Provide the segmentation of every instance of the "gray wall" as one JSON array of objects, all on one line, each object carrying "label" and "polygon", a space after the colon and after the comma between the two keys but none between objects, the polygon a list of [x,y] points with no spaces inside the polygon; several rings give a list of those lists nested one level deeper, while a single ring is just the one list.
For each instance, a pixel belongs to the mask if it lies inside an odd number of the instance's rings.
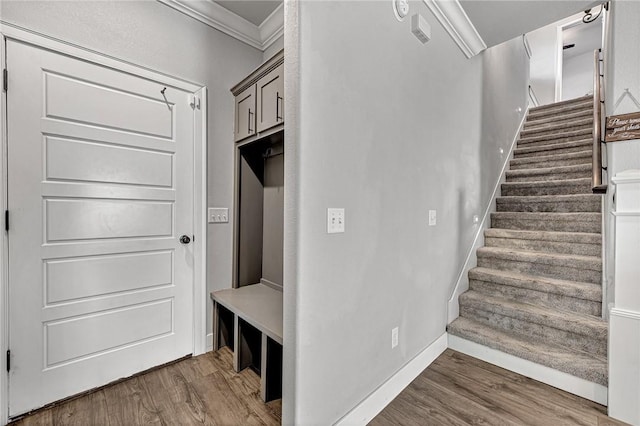
[{"label": "gray wall", "polygon": [[[286,90],[287,97],[285,179],[285,379],[284,424],[333,424],[445,332],[447,302],[476,230],[471,218],[484,212],[527,102],[528,61],[520,38],[467,60],[421,1],[411,2],[411,13],[420,12],[432,26],[432,40],[424,46],[410,33],[409,19],[398,23],[388,2],[371,1],[291,2],[285,3]],[[326,234],[326,208],[346,208],[345,234]],[[428,209],[438,210],[438,226],[428,227]],[[399,325],[399,346],[391,350],[391,329]]]},{"label": "gray wall", "polygon": [[594,53],[592,51],[573,56],[563,59],[562,82],[562,100],[568,100],[584,96],[588,94],[593,94],[594,58]]},{"label": "gray wall", "polygon": [[[156,1],[71,1],[2,1],[0,18],[7,22],[168,74],[205,85],[208,89],[208,206],[233,207],[233,96],[228,90],[262,62],[263,53]],[[208,291],[230,287],[232,267],[232,224],[216,224],[208,226]],[[211,317],[211,301],[207,297],[207,313]],[[207,321],[209,334],[212,321]]]}]

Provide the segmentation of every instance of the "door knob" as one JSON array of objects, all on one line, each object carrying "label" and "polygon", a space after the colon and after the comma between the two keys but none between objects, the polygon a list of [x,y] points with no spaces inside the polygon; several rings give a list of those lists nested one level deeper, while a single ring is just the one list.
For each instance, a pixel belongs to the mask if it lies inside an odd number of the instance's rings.
[{"label": "door knob", "polygon": [[180,243],[185,244],[185,245],[190,243],[191,242],[191,238],[190,237],[186,235],[182,235],[179,239]]}]

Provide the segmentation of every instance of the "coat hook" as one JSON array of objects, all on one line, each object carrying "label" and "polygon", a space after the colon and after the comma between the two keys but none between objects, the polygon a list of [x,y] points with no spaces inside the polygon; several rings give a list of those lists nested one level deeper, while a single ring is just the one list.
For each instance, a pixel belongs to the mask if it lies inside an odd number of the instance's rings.
[{"label": "coat hook", "polygon": [[160,92],[162,95],[169,110],[172,110],[172,108],[166,97],[165,92],[167,88],[165,86]]}]

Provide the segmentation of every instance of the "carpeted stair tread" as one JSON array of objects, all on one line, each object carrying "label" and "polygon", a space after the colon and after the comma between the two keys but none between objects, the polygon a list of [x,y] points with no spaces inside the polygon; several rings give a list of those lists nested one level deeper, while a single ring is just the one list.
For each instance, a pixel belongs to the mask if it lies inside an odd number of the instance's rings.
[{"label": "carpeted stair tread", "polygon": [[545,156],[559,154],[565,154],[575,152],[588,151],[592,146],[592,141],[588,139],[583,139],[579,140],[543,145],[520,147],[514,149],[514,158],[530,157],[535,156]]},{"label": "carpeted stair tread", "polygon": [[589,337],[595,340],[606,340],[608,326],[607,322],[595,316],[567,312],[501,298],[489,296],[475,291],[467,291],[460,296],[460,305],[475,305],[478,309],[521,320],[525,320],[532,323]]},{"label": "carpeted stair tread", "polygon": [[[592,166],[589,162],[589,164],[578,164],[567,166],[541,167],[535,168],[530,165],[526,168],[506,171],[506,182],[539,182],[560,181],[573,178],[583,178],[591,176]],[[544,165],[544,163],[539,164]]]},{"label": "carpeted stair tread", "polygon": [[597,283],[601,282],[602,266],[601,258],[596,256],[587,256],[571,254],[541,252],[500,247],[485,247],[477,249],[477,266],[501,270],[508,270],[526,274],[569,280]]},{"label": "carpeted stair tread", "polygon": [[447,331],[451,334],[482,345],[561,371],[586,380],[606,386],[608,374],[608,366],[606,358],[573,349],[568,349],[561,345],[553,345],[546,341],[534,339],[530,336],[523,336],[490,327],[467,318],[460,317],[447,326]]},{"label": "carpeted stair tread", "polygon": [[491,216],[492,227],[496,228],[549,231],[572,232],[600,233],[601,223],[601,213],[561,213],[517,212],[493,212]]},{"label": "carpeted stair tread", "polygon": [[535,136],[520,137],[518,141],[518,145],[544,141],[548,141],[550,144],[562,141],[564,139],[569,139],[576,138],[585,139],[592,135],[592,129],[588,128],[573,130],[569,130],[561,132],[556,132],[552,134]]},{"label": "carpeted stair tread", "polygon": [[528,118],[525,122],[523,126],[524,129],[528,129],[534,127],[542,126],[548,124],[553,124],[561,122],[565,120],[576,120],[584,118],[593,118],[593,111],[590,109],[583,109],[575,112],[567,113],[559,115],[555,114],[550,116],[532,120]]},{"label": "carpeted stair tread", "polygon": [[491,282],[502,285],[540,291],[596,302],[601,302],[602,298],[602,291],[601,286],[597,284],[530,275],[511,271],[506,271],[480,267],[475,267],[469,271],[469,281],[473,280]]},{"label": "carpeted stair tread", "polygon": [[517,182],[506,182],[501,185],[501,195],[506,196],[549,195],[565,195],[587,193],[591,192],[592,179],[586,177],[584,178],[559,180],[553,181],[539,181]]},{"label": "carpeted stair tread", "polygon": [[520,137],[526,137],[548,132],[561,132],[570,129],[587,129],[592,130],[593,121],[592,117],[583,117],[573,120],[565,119],[561,121],[553,122],[548,122],[543,124],[539,124],[535,126],[528,126],[523,129],[520,134]]},{"label": "carpeted stair tread", "polygon": [[504,196],[496,198],[496,208],[498,212],[502,211],[535,212],[600,212],[602,196],[593,194],[571,194],[567,195],[545,195],[523,196]]},{"label": "carpeted stair tread", "polygon": [[500,259],[525,262],[559,266],[569,266],[577,268],[600,272],[602,271],[602,262],[600,257],[594,256],[571,255],[556,253],[548,253],[524,251],[520,251],[496,247],[480,247],[477,252],[479,258],[486,257],[490,257]]},{"label": "carpeted stair tread", "polygon": [[492,228],[485,231],[484,236],[484,245],[488,247],[493,247],[506,248],[515,250],[567,254],[589,256],[601,256],[601,235],[584,233],[572,232],[534,231],[529,230],[509,229]]},{"label": "carpeted stair tread", "polygon": [[590,172],[592,165],[592,150],[591,147],[582,151],[567,153],[550,153],[547,155],[543,155],[528,157],[513,158],[510,162],[510,171],[525,169],[532,169],[558,167],[583,166],[582,168],[588,167]]}]

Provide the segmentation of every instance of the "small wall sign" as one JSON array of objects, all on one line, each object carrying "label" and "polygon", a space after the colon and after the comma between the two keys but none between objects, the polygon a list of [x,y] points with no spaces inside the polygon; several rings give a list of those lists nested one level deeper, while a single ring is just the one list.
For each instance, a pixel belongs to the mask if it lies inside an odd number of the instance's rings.
[{"label": "small wall sign", "polygon": [[629,140],[640,139],[640,112],[633,113],[607,117],[606,121],[605,138],[605,142],[611,142]]}]

